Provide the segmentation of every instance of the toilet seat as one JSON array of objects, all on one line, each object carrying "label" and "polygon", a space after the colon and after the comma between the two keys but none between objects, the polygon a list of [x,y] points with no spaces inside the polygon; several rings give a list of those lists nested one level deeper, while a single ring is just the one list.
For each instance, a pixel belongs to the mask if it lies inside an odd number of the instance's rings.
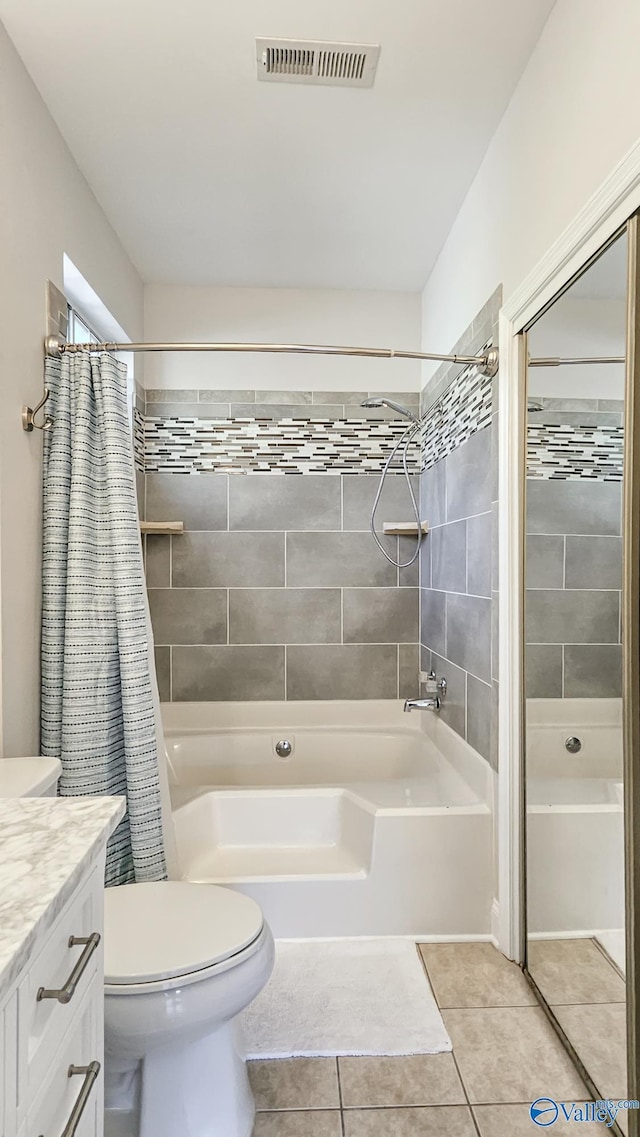
[{"label": "toilet seat", "polygon": [[107,993],[133,993],[133,989],[148,991],[160,987],[165,989],[196,981],[218,971],[223,971],[249,957],[260,948],[265,927],[263,915],[258,905],[249,897],[221,886],[177,881],[166,881],[126,885],[107,889],[105,895],[105,986]]}]

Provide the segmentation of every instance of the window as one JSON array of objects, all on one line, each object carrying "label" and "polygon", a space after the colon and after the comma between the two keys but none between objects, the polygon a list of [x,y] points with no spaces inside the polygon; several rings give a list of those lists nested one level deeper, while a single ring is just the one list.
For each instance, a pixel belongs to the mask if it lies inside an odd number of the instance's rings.
[{"label": "window", "polygon": [[69,343],[100,343],[104,341],[93,330],[82,316],[70,305],[68,309],[68,323],[67,338]]},{"label": "window", "polygon": [[[67,338],[69,343],[102,343],[106,342],[123,343],[129,342],[130,338],[105,305],[98,294],[65,253],[63,257],[63,273],[64,293],[68,301],[68,321]],[[135,404],[136,390],[133,353],[123,351],[117,354],[116,358],[127,367],[127,391],[130,419],[133,424],[133,409]]]},{"label": "window", "polygon": [[[97,334],[86,320],[72,305],[68,305],[68,316],[67,339],[68,343],[87,344],[98,344],[106,342],[103,337]],[[120,352],[116,357],[119,361],[124,363],[127,368],[127,398],[131,428],[133,432],[133,425],[135,398],[135,386],[133,368],[133,357],[131,353]]]}]

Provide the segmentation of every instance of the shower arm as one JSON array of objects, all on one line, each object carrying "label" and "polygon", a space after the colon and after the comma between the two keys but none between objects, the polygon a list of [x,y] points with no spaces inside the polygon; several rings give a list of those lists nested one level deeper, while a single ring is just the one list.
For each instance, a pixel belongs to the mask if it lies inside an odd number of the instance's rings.
[{"label": "shower arm", "polygon": [[480,373],[487,377],[495,377],[498,369],[498,349],[493,347],[481,355],[466,355],[426,353],[386,348],[296,344],[258,343],[228,343],[224,342],[200,343],[90,343],[83,344],[68,343],[58,334],[45,337],[45,355],[60,358],[62,354],[113,352],[214,352],[271,353],[325,355],[356,357],[409,359],[477,366]]}]

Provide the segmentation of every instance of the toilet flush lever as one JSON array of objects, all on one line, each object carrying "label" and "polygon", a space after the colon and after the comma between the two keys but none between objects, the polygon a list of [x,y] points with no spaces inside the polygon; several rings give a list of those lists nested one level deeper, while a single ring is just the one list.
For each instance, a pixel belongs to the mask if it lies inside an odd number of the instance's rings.
[{"label": "toilet flush lever", "polygon": [[68,943],[69,948],[84,944],[84,949],[64,985],[58,989],[47,989],[41,986],[36,994],[37,1001],[48,999],[54,999],[62,1004],[66,1004],[70,1002],[76,990],[82,976],[87,967],[92,956],[100,943],[100,933],[93,932],[89,937],[80,937],[70,936]]}]

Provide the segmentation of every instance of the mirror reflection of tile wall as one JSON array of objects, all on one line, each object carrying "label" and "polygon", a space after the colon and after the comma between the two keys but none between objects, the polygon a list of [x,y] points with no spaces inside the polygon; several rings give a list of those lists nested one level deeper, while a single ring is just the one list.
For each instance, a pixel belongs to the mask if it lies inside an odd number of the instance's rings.
[{"label": "mirror reflection of tile wall", "polygon": [[[531,698],[619,698],[621,694],[621,641],[620,630],[622,568],[621,513],[622,509],[623,401],[616,401],[617,411],[591,409],[595,400],[548,400],[553,407],[529,414],[527,492],[527,626],[527,696]],[[612,408],[613,400],[605,400],[605,406]]]}]

